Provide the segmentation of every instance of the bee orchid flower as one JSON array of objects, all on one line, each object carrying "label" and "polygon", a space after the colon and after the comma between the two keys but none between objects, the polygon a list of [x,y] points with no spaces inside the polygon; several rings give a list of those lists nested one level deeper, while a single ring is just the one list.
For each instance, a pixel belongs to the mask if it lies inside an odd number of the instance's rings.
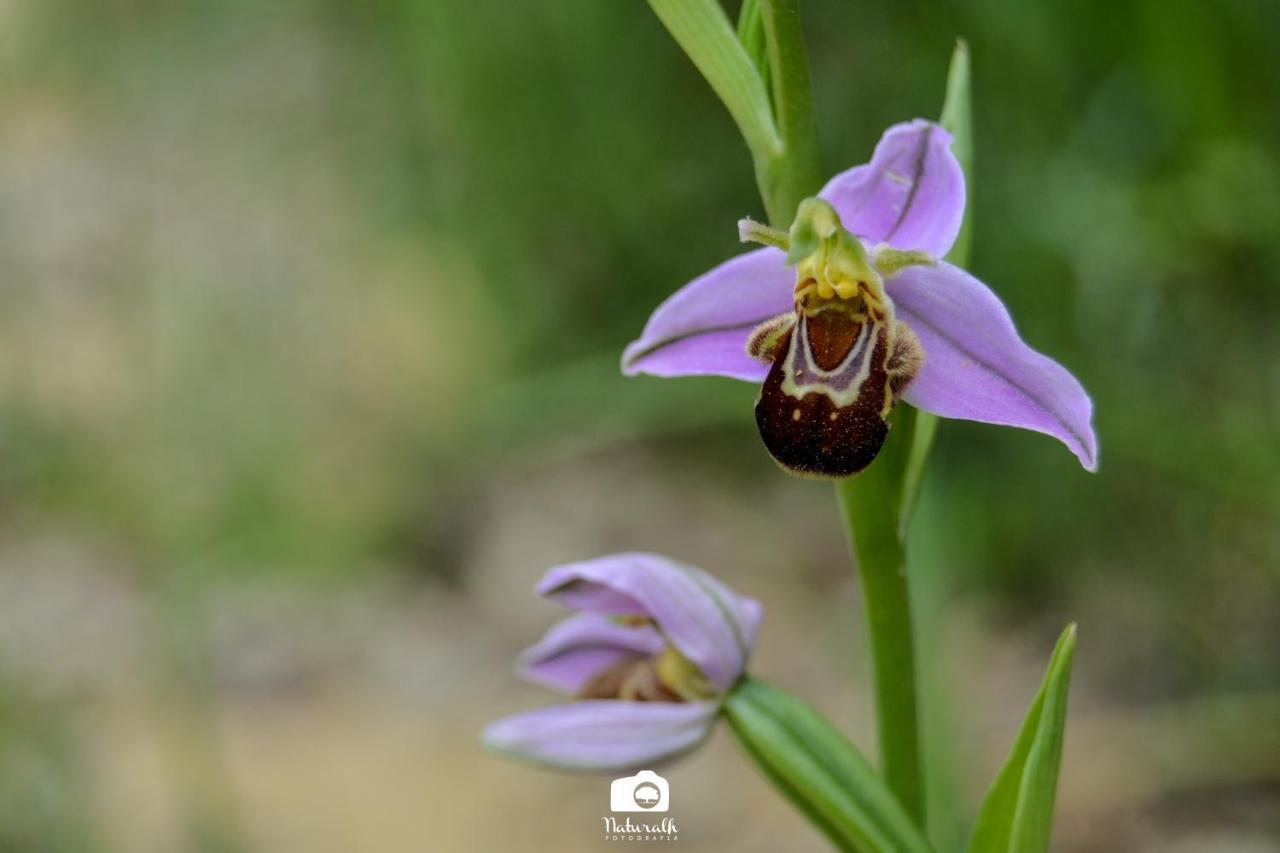
[{"label": "bee orchid flower", "polygon": [[835,478],[856,474],[874,459],[889,431],[888,415],[899,398],[934,415],[1032,429],[1060,439],[1089,471],[1097,467],[1097,443],[1092,424],[1092,403],[1080,383],[1064,367],[1024,344],[1002,302],[985,284],[943,260],[961,228],[966,196],[963,172],[950,148],[951,134],[933,122],[918,120],[889,128],[869,162],[835,176],[815,198],[802,202],[790,231],[776,231],[746,220],[739,227],[743,238],[767,245],[721,264],[676,292],[654,312],[639,338],[625,349],[623,372],[661,376],[720,375],[763,384],[754,412],[765,447],[782,466],[801,475]]},{"label": "bee orchid flower", "polygon": [[654,554],[626,553],[550,569],[535,588],[539,594],[576,610],[520,656],[516,669],[523,678],[575,696],[572,702],[514,715],[490,725],[482,738],[490,750],[566,769],[616,771],[646,766],[692,749],[707,737],[720,711],[721,700],[742,676],[763,614],[760,603],[737,595],[707,573]]}]

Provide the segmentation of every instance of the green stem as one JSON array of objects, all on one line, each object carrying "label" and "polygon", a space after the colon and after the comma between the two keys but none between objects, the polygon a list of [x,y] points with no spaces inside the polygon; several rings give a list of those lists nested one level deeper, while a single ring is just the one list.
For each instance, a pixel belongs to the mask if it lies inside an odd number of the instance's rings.
[{"label": "green stem", "polygon": [[925,802],[920,745],[914,638],[904,545],[899,526],[904,470],[912,445],[913,420],[900,414],[894,418],[896,425],[875,463],[858,476],[837,483],[838,498],[860,576],[872,659],[873,688],[880,764],[884,778],[913,818],[925,826]]},{"label": "green stem", "polygon": [[[903,496],[903,475],[912,443],[914,418],[901,416],[898,431],[887,443],[881,459],[859,477],[843,481],[838,488],[849,534],[861,571],[873,661],[880,755],[885,779],[909,813],[924,825],[924,801],[919,744],[914,649],[903,541],[898,530]],[[783,155],[757,175],[772,225],[786,228],[801,200],[816,193],[822,181],[809,70],[797,0],[758,0],[767,42],[775,124],[782,142]]]},{"label": "green stem", "polygon": [[760,177],[761,189],[772,225],[784,228],[790,225],[801,200],[817,193],[821,186],[822,176],[809,66],[797,0],[758,0],[765,33],[775,122],[782,142],[783,155],[768,165]]}]

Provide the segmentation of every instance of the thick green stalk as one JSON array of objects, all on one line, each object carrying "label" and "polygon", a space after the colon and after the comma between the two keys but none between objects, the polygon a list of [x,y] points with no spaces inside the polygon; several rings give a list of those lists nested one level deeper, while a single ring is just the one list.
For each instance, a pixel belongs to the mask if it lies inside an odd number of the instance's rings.
[{"label": "thick green stalk", "polygon": [[[899,525],[904,497],[904,477],[916,434],[914,416],[908,414],[888,442],[880,460],[861,476],[840,483],[839,495],[850,539],[860,566],[872,649],[880,755],[886,781],[910,814],[923,825],[925,809],[919,743],[914,652],[909,593],[904,572],[905,556]],[[808,63],[796,0],[757,0],[766,35],[774,116],[784,150],[778,169],[757,173],[772,225],[784,228],[789,224],[800,201],[820,189],[821,173]]]},{"label": "thick green stalk", "polygon": [[882,774],[909,814],[923,826],[926,812],[920,747],[914,638],[904,545],[899,526],[905,467],[912,446],[910,425],[900,415],[876,462],[858,476],[839,481],[837,490],[842,513],[860,576],[871,654],[879,758]]},{"label": "thick green stalk", "polygon": [[767,184],[761,186],[772,223],[778,227],[788,227],[801,200],[820,190],[822,177],[809,67],[797,0],[758,0],[765,33],[775,122],[782,142],[784,156],[775,162],[764,177]]}]

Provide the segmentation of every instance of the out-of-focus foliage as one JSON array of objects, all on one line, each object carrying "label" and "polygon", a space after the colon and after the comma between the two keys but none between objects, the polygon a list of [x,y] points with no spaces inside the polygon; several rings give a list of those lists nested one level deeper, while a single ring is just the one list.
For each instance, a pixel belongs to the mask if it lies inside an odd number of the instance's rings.
[{"label": "out-of-focus foliage", "polygon": [[[716,425],[747,433],[750,390],[726,382],[622,380],[616,355],[660,298],[735,248],[734,219],[758,211],[747,155],[727,117],[642,3],[513,4],[494,0],[181,4],[132,0],[92,5],[56,0],[6,11],[14,37],[2,58],[11,94],[3,256],[5,496],[18,508],[113,522],[147,548],[230,565],[326,563],[341,567],[439,554],[433,518],[489,468],[535,459],[549,443]],[[1178,609],[1212,598],[1251,611],[1275,588],[1280,512],[1280,340],[1272,333],[1280,305],[1280,116],[1263,94],[1280,90],[1280,66],[1269,60],[1280,26],[1266,3],[903,4],[815,0],[805,5],[827,170],[861,161],[888,122],[937,113],[952,37],[962,33],[973,45],[976,145],[974,268],[1002,293],[1027,338],[1071,367],[1095,394],[1104,455],[1100,477],[1079,476],[1061,450],[1036,435],[947,423],[931,479],[953,547],[951,570],[973,584],[1039,600],[1099,583],[1139,584]],[[1212,620],[1161,638],[1183,648],[1188,679],[1256,680],[1256,660],[1232,653],[1264,638],[1253,632],[1224,647]]]},{"label": "out-of-focus foliage", "polygon": [[87,803],[79,774],[82,770],[69,727],[57,710],[26,694],[22,686],[0,677],[0,850],[42,850],[51,853],[77,853],[91,849]]}]

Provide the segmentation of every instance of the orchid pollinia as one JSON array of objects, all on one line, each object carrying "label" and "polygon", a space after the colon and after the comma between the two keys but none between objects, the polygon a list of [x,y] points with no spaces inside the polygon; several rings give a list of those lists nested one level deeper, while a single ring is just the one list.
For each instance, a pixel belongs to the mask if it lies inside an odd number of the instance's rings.
[{"label": "orchid pollinia", "polygon": [[1082,386],[1065,368],[1023,343],[1001,301],[987,286],[942,259],[957,237],[965,211],[965,175],[950,148],[951,134],[931,121],[915,120],[886,130],[870,162],[838,174],[815,198],[804,201],[788,233],[746,220],[739,224],[742,239],[768,244],[724,263],[682,288],[656,309],[642,333],[623,353],[623,372],[670,376],[708,374],[764,382],[754,413],[765,447],[782,466],[801,475],[840,478],[860,472],[875,458],[889,431],[888,414],[899,399],[940,416],[1027,428],[1059,438],[1090,471],[1097,467],[1097,444],[1091,423],[1092,403]]},{"label": "orchid pollinia", "polygon": [[[796,265],[795,309],[757,326],[746,343],[747,354],[771,365],[755,407],[756,424],[767,449],[778,463],[797,474],[836,478],[857,474],[876,457],[889,431],[888,414],[924,362],[920,344],[909,326],[896,319],[879,270],[871,265],[859,240],[844,230],[829,203],[811,198],[802,204],[789,238],[788,262]],[[773,238],[749,220],[741,226],[745,237],[766,240]],[[899,255],[905,263],[930,262],[923,254],[917,258]]]}]

